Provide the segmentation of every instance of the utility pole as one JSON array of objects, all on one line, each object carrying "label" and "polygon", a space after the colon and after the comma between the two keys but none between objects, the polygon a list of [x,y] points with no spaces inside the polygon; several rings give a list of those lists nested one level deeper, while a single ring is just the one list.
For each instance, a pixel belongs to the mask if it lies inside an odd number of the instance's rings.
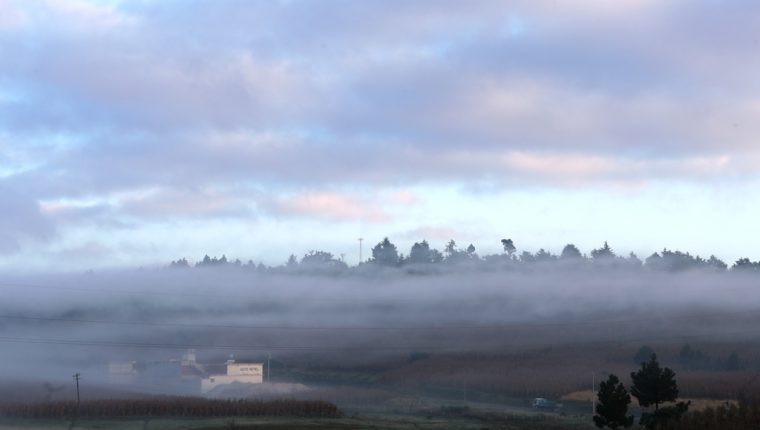
[{"label": "utility pole", "polygon": [[271,352],[268,352],[267,367],[266,372],[267,378],[267,382],[270,383],[271,383],[271,376],[270,372],[271,366]]},{"label": "utility pole", "polygon": [[361,238],[358,238],[359,244],[359,263],[360,265],[363,261],[363,245],[362,247],[363,238],[359,237]]},{"label": "utility pole", "polygon": [[81,376],[78,372],[73,375],[73,377],[76,381],[76,385],[77,405],[77,416],[79,416],[80,408],[80,398],[79,381]]}]

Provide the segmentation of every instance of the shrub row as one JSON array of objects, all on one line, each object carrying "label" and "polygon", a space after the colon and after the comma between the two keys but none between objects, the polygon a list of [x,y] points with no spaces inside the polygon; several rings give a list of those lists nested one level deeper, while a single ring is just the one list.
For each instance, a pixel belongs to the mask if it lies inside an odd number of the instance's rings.
[{"label": "shrub row", "polygon": [[130,417],[201,417],[268,416],[319,417],[337,417],[341,415],[336,405],[323,401],[281,400],[262,401],[248,400],[216,400],[187,397],[175,398],[146,399],[134,400],[116,399],[85,401],[78,408],[75,401],[29,404],[0,404],[0,416],[10,418],[64,418],[77,416],[85,418]]}]

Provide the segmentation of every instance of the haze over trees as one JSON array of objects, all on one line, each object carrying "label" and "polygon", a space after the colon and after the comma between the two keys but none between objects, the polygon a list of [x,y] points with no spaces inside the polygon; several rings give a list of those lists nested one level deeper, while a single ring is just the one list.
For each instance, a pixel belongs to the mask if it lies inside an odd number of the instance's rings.
[{"label": "haze over trees", "polygon": [[[193,265],[198,268],[221,267],[237,267],[253,270],[277,273],[282,272],[323,272],[332,274],[351,273],[365,273],[375,268],[412,270],[416,273],[436,272],[456,270],[527,270],[531,271],[576,270],[584,271],[609,270],[668,272],[681,272],[697,270],[713,272],[760,273],[760,261],[754,262],[747,258],[741,258],[731,266],[714,255],[705,258],[682,251],[665,249],[654,253],[642,261],[636,254],[621,255],[606,241],[599,247],[591,250],[586,254],[573,244],[566,244],[558,255],[543,247],[534,253],[527,250],[520,250],[512,239],[500,239],[503,253],[479,255],[474,243],[461,248],[454,239],[450,240],[441,251],[432,247],[427,240],[416,241],[405,256],[387,236],[371,248],[371,258],[354,266],[350,266],[342,259],[325,250],[311,250],[299,259],[293,253],[283,265],[269,266],[251,261],[243,263],[238,259],[231,261],[224,255],[217,257],[206,255]],[[193,267],[186,257],[170,262],[169,267],[179,269]]]}]

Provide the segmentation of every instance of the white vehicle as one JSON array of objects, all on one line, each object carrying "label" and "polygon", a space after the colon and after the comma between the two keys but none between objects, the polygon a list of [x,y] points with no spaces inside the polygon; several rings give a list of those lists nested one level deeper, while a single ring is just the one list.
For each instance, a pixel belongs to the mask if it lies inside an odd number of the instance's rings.
[{"label": "white vehicle", "polygon": [[552,411],[556,412],[562,409],[563,405],[554,401],[549,400],[545,398],[535,398],[532,403],[532,408],[548,411]]}]

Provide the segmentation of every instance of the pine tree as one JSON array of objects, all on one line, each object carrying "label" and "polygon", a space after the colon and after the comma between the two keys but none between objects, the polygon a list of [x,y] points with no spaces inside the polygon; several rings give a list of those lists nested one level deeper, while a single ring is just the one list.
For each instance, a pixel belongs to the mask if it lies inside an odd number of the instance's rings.
[{"label": "pine tree", "polygon": [[688,409],[689,403],[680,402],[673,406],[660,408],[661,404],[668,402],[676,402],[679,392],[674,372],[669,368],[661,368],[654,353],[649,361],[641,364],[641,368],[636,372],[632,372],[630,376],[633,382],[631,393],[638,401],[639,405],[646,408],[654,405],[654,412],[647,412],[641,415],[640,424],[649,429],[654,429],[661,425],[679,418]]},{"label": "pine tree", "polygon": [[628,410],[628,406],[631,402],[631,398],[624,386],[614,374],[610,374],[606,381],[601,382],[598,394],[598,402],[595,408],[596,414],[593,418],[595,425],[599,428],[607,427],[611,429],[616,429],[620,427],[627,428],[632,426],[634,418],[632,415],[627,415]]}]

